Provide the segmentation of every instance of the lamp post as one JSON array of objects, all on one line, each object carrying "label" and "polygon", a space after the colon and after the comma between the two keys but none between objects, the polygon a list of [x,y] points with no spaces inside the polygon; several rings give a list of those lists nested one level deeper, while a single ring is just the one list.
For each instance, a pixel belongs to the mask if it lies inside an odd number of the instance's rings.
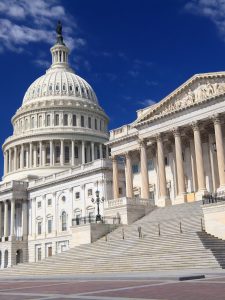
[{"label": "lamp post", "polygon": [[104,197],[100,198],[100,193],[98,189],[98,180],[97,183],[97,189],[95,193],[96,195],[96,199],[93,198],[91,199],[92,203],[96,203],[97,205],[97,209],[96,222],[98,221],[102,221],[102,216],[101,218],[99,207],[100,203],[103,203],[104,201]]}]

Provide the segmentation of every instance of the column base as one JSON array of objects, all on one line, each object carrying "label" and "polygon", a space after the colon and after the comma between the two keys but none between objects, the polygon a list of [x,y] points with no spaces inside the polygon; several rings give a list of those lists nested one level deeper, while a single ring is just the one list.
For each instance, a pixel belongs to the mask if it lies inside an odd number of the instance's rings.
[{"label": "column base", "polygon": [[186,194],[182,194],[177,196],[176,197],[174,201],[174,204],[181,204],[187,202],[187,195]]}]

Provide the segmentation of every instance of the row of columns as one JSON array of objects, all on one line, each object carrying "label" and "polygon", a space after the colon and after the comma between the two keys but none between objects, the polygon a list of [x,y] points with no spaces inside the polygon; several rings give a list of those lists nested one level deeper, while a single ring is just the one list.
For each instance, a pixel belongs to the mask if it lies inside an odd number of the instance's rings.
[{"label": "row of columns", "polygon": [[[9,237],[14,237],[15,235],[15,216],[16,218],[15,210],[16,200],[11,198],[10,203],[11,210],[10,212],[11,216],[10,221],[11,222],[9,231],[9,200],[6,200],[2,202],[0,202],[0,238],[4,237],[2,238],[4,239]],[[25,236],[28,234],[28,212],[27,201],[22,201],[22,235]],[[3,226],[3,232],[2,229],[2,224]],[[3,215],[3,220],[2,221],[2,217]],[[3,214],[2,213],[3,210]]]},{"label": "row of columns", "polygon": [[[197,178],[197,186],[195,187],[199,195],[203,195],[206,190],[206,184],[205,179],[203,157],[202,144],[199,126],[197,122],[192,124],[194,140],[194,150],[195,158],[192,162],[192,169],[196,168]],[[184,201],[186,192],[184,170],[182,151],[181,133],[179,128],[175,128],[173,131],[175,147],[175,156],[177,179],[177,197]],[[217,159],[219,175],[219,180],[220,188],[225,187],[225,174],[224,169],[225,165],[224,148],[220,117],[216,116],[213,118],[215,135]],[[163,145],[162,134],[158,134],[156,137],[158,173],[159,185],[159,200],[168,198],[167,191],[165,164],[165,159]],[[140,151],[141,181],[141,198],[148,199],[149,197],[149,181],[147,164],[146,143],[141,140],[139,151]],[[126,197],[133,197],[133,181],[132,166],[130,152],[125,153],[126,163],[125,167],[126,185]],[[118,169],[116,157],[114,155],[113,160],[113,195],[115,199],[119,197],[118,189],[119,187],[118,180],[119,180],[118,173]],[[192,149],[193,145],[189,145]],[[193,164],[197,164],[194,167]]]},{"label": "row of columns", "polygon": [[[4,152],[4,172],[5,174],[9,173],[18,169],[28,168],[46,165],[46,151],[47,147],[41,141],[37,143],[30,143],[25,147],[24,143],[20,146],[15,146],[10,148]],[[103,158],[103,144],[91,142],[81,141],[81,156],[80,163],[85,164],[85,149],[90,151],[90,161],[94,161],[96,159],[95,150],[98,146],[99,156],[98,158]],[[48,144],[50,155],[49,164],[47,165],[54,166],[56,162],[56,155],[55,146],[54,140],[49,140]],[[59,144],[60,148],[60,161],[59,163],[62,167],[65,163],[65,146],[69,145],[62,139]],[[76,163],[75,152],[75,140],[72,140],[69,146],[70,148],[70,162],[73,167]],[[106,146],[106,158],[108,158],[108,146]],[[20,148],[20,154],[18,158],[18,148]],[[87,149],[87,144],[89,146]],[[39,157],[39,162],[37,161]]]}]

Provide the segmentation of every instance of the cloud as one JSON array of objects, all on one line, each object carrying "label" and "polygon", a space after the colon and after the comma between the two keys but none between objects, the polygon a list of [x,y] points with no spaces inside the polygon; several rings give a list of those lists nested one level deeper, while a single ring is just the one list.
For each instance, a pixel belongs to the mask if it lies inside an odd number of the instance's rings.
[{"label": "cloud", "polygon": [[45,68],[49,68],[50,67],[50,63],[49,60],[47,60],[39,58],[40,59],[35,59],[33,62],[38,66]]},{"label": "cloud", "polygon": [[37,0],[33,1],[29,0],[1,0],[0,5],[0,41],[2,48],[19,53],[25,50],[28,44],[41,42],[51,45],[55,42],[55,28],[57,20],[62,20],[63,26],[63,32],[66,43],[70,48],[70,49],[83,47],[86,43],[86,42],[83,38],[79,37],[74,38],[74,28],[78,27],[73,17],[67,12],[61,4],[60,0]]},{"label": "cloud", "polygon": [[139,104],[144,106],[145,107],[153,105],[157,104],[155,103],[157,102],[151,99],[148,98],[143,100],[138,101]]},{"label": "cloud", "polygon": [[187,12],[197,15],[203,16],[208,18],[214,23],[218,30],[223,40],[225,41],[225,0],[191,0],[184,7]]}]

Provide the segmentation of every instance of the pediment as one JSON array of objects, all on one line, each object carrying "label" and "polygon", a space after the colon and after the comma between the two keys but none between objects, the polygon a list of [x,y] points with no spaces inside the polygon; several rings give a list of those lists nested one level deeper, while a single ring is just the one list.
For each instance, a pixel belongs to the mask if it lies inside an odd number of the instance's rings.
[{"label": "pediment", "polygon": [[158,118],[190,107],[196,105],[200,104],[202,102],[208,101],[218,95],[225,93],[225,72],[218,73],[211,73],[195,75],[187,81],[166,97],[156,104],[144,110],[144,111],[137,119],[132,125],[135,127],[144,123],[152,121]]}]

